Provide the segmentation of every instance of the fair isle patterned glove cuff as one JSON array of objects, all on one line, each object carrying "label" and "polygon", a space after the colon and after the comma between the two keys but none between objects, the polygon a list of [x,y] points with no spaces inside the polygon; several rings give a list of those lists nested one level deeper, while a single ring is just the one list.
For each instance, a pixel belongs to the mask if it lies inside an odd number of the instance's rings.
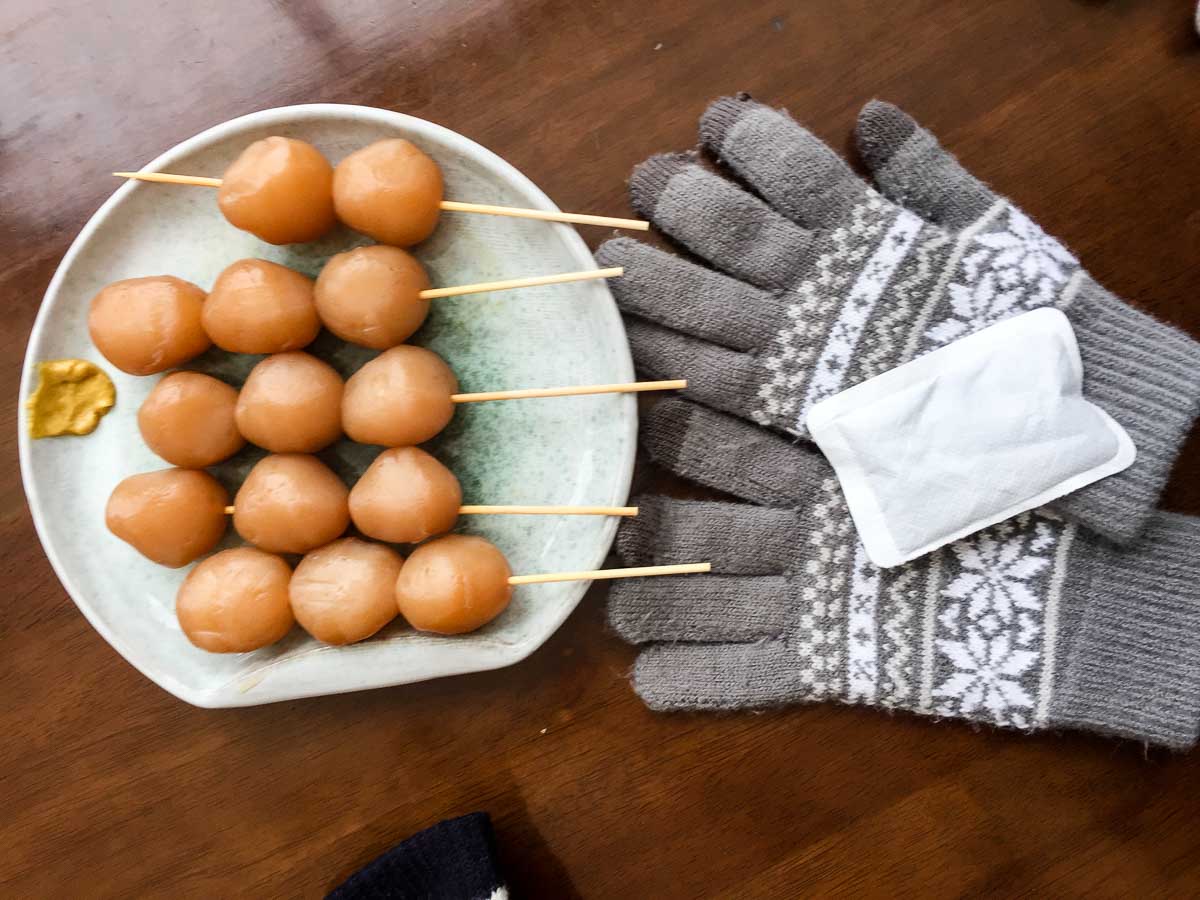
[{"label": "fair isle patterned glove cuff", "polygon": [[1200,571],[1200,519],[1162,512],[1153,515],[1135,550],[1115,552],[1100,545],[1083,545],[1079,551],[1077,593],[1093,601],[1063,609],[1058,690],[1052,698],[1050,716],[1055,725],[1105,732],[1138,740],[1154,734],[1154,742],[1184,750],[1195,743],[1200,725]]}]

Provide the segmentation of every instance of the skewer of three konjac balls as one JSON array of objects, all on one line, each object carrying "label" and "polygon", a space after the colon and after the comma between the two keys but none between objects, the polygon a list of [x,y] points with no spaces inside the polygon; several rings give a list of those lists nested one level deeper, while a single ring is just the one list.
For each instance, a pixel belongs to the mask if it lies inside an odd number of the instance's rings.
[{"label": "skewer of three konjac balls", "polygon": [[241,259],[220,272],[209,294],[196,285],[171,275],[128,278],[107,285],[94,296],[89,309],[88,326],[93,343],[112,364],[131,375],[149,375],[182,365],[214,345],[235,353],[271,353],[304,347],[315,339],[322,325],[342,339],[378,350],[404,342],[426,321],[432,299],[621,276],[623,268],[615,267],[430,289],[427,274],[416,259],[400,248],[378,245],[362,247],[332,257],[315,281],[287,267],[261,259]]},{"label": "skewer of three konjac balls", "polygon": [[400,614],[417,630],[449,635],[473,631],[493,620],[508,607],[514,586],[537,583],[703,573],[711,571],[708,563],[513,576],[505,556],[494,545],[480,537],[452,534],[421,545],[406,560],[392,548],[351,537],[332,542],[306,555],[293,572],[282,557],[251,547],[235,548],[210,556],[189,573],[177,594],[176,611],[181,626],[191,643],[210,652],[247,652],[269,645],[285,636],[296,620],[313,638],[336,645],[353,643],[371,637]]}]

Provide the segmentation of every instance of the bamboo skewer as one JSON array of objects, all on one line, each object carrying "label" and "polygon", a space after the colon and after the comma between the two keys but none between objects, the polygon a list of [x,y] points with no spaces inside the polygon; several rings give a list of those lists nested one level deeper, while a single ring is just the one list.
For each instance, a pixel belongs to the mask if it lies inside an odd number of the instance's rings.
[{"label": "bamboo skewer", "polygon": [[706,573],[711,572],[711,563],[700,563],[593,570],[585,571],[510,576],[507,581],[511,585],[536,584],[555,582],[583,580],[605,580],[636,577]]},{"label": "bamboo skewer", "polygon": [[139,172],[113,172],[114,176],[123,178],[151,182],[220,188],[223,179],[199,176],[180,175],[167,173]]},{"label": "bamboo skewer", "polygon": [[[461,515],[488,514],[515,515],[583,515],[606,516],[638,516],[639,508],[635,506],[611,506],[529,505],[462,505],[457,512]],[[224,513],[229,516],[235,513],[235,505],[224,506]]]},{"label": "bamboo skewer", "polygon": [[608,393],[630,393],[663,390],[685,389],[688,384],[686,379],[593,385],[570,386],[549,388],[538,388],[485,392],[452,394],[450,400],[455,403],[464,403],[488,401],[590,395]]},{"label": "bamboo skewer", "polygon": [[[580,214],[444,200],[439,205],[442,210],[532,219],[544,221],[600,226],[645,231],[649,229],[649,222],[642,220],[585,214]],[[207,177],[148,172],[114,172],[113,176],[151,182],[220,188],[223,179]]]},{"label": "bamboo skewer", "polygon": [[589,225],[644,231],[649,230],[649,222],[644,220],[585,214],[570,213],[442,200],[439,205],[442,210],[464,212],[576,224]]},{"label": "bamboo skewer", "polygon": [[459,508],[459,515],[488,514],[515,515],[583,515],[606,516],[638,516],[639,508],[635,506],[549,506],[527,505],[464,505]]},{"label": "bamboo skewer", "polygon": [[498,281],[448,287],[427,289],[419,292],[419,298],[425,300],[496,291],[614,277],[623,276],[623,266],[541,276],[534,276]]}]

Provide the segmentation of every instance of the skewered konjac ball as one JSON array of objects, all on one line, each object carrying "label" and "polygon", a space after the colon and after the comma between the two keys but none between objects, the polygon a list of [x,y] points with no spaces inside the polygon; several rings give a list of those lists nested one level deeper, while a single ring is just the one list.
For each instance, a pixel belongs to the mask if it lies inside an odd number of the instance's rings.
[{"label": "skewered konjac ball", "polygon": [[412,626],[420,630],[444,634],[458,634],[475,630],[498,616],[510,603],[512,588],[508,582],[511,570],[503,554],[491,543],[481,537],[451,534],[423,544],[411,554],[401,570],[395,586],[395,596],[399,611]]},{"label": "skewered konjac ball", "polygon": [[419,262],[411,254],[395,247],[376,245],[359,248],[334,256],[323,268],[316,282],[315,299],[317,312],[326,328],[345,341],[375,349],[386,349],[400,344],[420,328],[428,314],[430,301],[420,298],[420,292],[430,288],[429,279]]},{"label": "skewered konjac ball", "polygon": [[324,235],[335,225],[333,198],[333,169],[323,155],[312,145],[300,140],[274,136],[253,142],[225,172],[218,195],[218,207],[230,223],[272,244],[300,243],[314,240]]},{"label": "skewered konjac ball", "polygon": [[346,383],[342,404],[342,424],[346,435],[356,442],[394,447],[423,443],[442,431],[453,417],[455,405],[450,397],[458,391],[458,382],[450,368],[438,355],[426,349],[409,345],[402,345],[385,351],[355,372]]},{"label": "skewered konjac ball", "polygon": [[111,495],[106,508],[106,524],[111,532],[154,562],[173,568],[184,566],[213,549],[223,536],[227,525],[225,507],[229,502],[227,492],[212,476],[203,471],[173,468],[130,476],[118,484]]},{"label": "skewered konjac ball", "polygon": [[341,378],[331,366],[306,353],[295,351],[268,356],[253,368],[236,399],[236,428],[251,443],[277,453],[312,453],[331,444],[342,434],[341,409],[344,386]]},{"label": "skewered konjac ball", "polygon": [[348,491],[340,479],[315,457],[299,454],[279,454],[265,457],[251,469],[235,498],[234,527],[246,541],[271,553],[304,553],[338,538],[349,526]]},{"label": "skewered konjac ball", "polygon": [[285,636],[295,622],[287,593],[292,570],[281,557],[249,547],[240,547],[223,551],[203,561],[190,572],[179,589],[176,600],[176,612],[181,628],[191,643],[207,651],[221,653],[248,652],[271,644]]},{"label": "skewered konjac ball", "polygon": [[202,325],[202,312],[206,293],[194,284],[172,276],[165,275],[126,279],[107,285],[92,298],[88,318],[88,328],[93,343],[110,363],[125,372],[136,375],[154,374],[182,364],[208,349],[211,342]]},{"label": "skewered konjac ball", "polygon": [[435,162],[409,141],[402,139],[388,139],[373,143],[347,156],[335,168],[333,178],[333,202],[337,217],[344,223],[384,244],[407,247],[425,240],[437,227],[444,188],[441,170]]},{"label": "skewered konjac ball", "polygon": [[311,279],[282,265],[259,259],[245,259],[233,263],[219,274],[203,307],[202,322],[206,333],[217,346],[230,352],[254,354],[276,353],[305,347],[315,339],[321,327],[314,301],[314,284]]},{"label": "skewered konjac ball", "polygon": [[238,401],[238,393],[234,388],[211,376],[194,372],[175,372],[163,377],[143,402],[138,412],[139,429],[146,444],[151,450],[171,464],[185,468],[203,468],[223,461],[240,450],[246,443],[235,422],[235,407]]},{"label": "skewered konjac ball", "polygon": [[416,543],[451,529],[457,519],[462,499],[461,486],[453,473],[430,454],[416,447],[403,447],[384,450],[364,472],[350,492],[349,507],[352,520],[359,530],[370,537],[394,543]]},{"label": "skewered konjac ball", "polygon": [[303,558],[291,578],[289,593],[293,613],[300,624],[312,637],[329,644],[348,644],[370,637],[390,622],[398,613],[393,591],[404,560],[392,548],[351,537],[347,537],[313,550]]}]

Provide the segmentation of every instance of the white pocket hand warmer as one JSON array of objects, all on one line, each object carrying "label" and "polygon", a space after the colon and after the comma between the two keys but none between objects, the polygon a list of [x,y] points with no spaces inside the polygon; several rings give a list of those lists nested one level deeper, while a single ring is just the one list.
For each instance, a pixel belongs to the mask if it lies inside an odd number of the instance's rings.
[{"label": "white pocket hand warmer", "polygon": [[882,567],[895,566],[1128,467],[1137,453],[1129,436],[1108,414],[1082,397],[1082,366],[1074,334],[1066,317],[1058,310],[1044,308],[1010,318],[826,399],[812,408],[806,420],[809,432],[835,469],[862,542],[872,562]]}]

